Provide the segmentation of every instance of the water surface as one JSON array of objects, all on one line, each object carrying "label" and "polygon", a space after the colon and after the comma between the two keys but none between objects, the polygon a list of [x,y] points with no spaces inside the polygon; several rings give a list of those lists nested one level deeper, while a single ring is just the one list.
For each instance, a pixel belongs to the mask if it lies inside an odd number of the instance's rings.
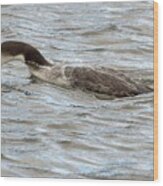
[{"label": "water surface", "polygon": [[[31,81],[29,72],[27,67],[20,62],[16,61],[3,66],[2,73],[2,96],[1,100],[2,134],[2,176],[35,177],[72,178],[115,179],[153,180],[153,92],[137,96],[111,100],[99,100],[92,94],[88,94],[78,90],[69,90],[43,82],[35,82]],[[20,5],[16,5],[2,6],[1,11],[2,25],[1,29],[2,41],[11,40],[19,40],[29,43],[38,48],[45,57],[51,60],[55,63],[65,63],[75,65],[88,65],[107,68],[114,68],[122,71],[134,80],[142,82],[153,88],[153,2],[146,2],[96,3],[64,4]]]}]

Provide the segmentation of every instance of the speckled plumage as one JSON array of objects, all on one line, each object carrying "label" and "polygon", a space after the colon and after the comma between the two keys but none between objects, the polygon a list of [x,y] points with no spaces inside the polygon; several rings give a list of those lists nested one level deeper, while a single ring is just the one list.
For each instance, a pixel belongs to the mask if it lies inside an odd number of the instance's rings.
[{"label": "speckled plumage", "polygon": [[122,97],[133,96],[151,91],[151,89],[142,84],[138,84],[134,82],[128,77],[121,73],[115,70],[111,69],[107,69],[107,72],[103,72],[99,70],[92,67],[80,67],[68,66],[64,64],[53,65],[46,60],[37,49],[28,44],[22,42],[12,41],[9,41],[2,43],[1,48],[2,52],[2,56],[8,56],[9,62],[17,56],[24,56],[18,59],[24,59],[24,61],[27,65],[33,75],[42,80],[51,83],[67,88],[78,88],[84,91],[88,91],[93,92],[99,94],[117,97]]}]

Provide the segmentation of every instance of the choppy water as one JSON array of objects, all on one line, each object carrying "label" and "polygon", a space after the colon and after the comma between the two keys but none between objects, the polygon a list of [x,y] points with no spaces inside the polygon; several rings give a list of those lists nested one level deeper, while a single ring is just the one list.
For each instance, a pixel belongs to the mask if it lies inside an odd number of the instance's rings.
[{"label": "choppy water", "polygon": [[[82,92],[78,90],[68,90],[43,82],[35,83],[30,80],[30,75],[27,67],[23,64],[19,62],[10,63],[3,67],[2,72],[2,97],[1,101],[2,133],[2,176],[39,177],[68,178],[124,179],[149,180],[153,180],[153,92],[133,97],[111,100],[98,100],[93,95]],[[99,66],[115,68],[118,70],[122,70],[136,81],[141,81],[153,87],[153,2],[124,2],[122,3],[93,3],[71,4],[19,5],[2,6],[1,12],[2,24],[1,32],[2,36],[2,41],[7,40],[17,40],[24,41],[33,45],[39,49],[45,57],[50,59],[55,62],[63,61],[70,64],[88,64],[94,66]]]}]

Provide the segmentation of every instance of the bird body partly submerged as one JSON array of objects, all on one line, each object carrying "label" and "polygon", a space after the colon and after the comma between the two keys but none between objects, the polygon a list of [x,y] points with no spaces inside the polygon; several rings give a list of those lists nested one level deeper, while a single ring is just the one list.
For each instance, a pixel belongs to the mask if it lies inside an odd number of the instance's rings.
[{"label": "bird body partly submerged", "polygon": [[30,71],[32,75],[44,81],[58,85],[67,88],[78,88],[84,91],[90,91],[99,94],[117,97],[122,97],[133,96],[151,91],[151,89],[144,85],[134,82],[123,74],[113,69],[107,69],[107,72],[103,72],[98,69],[91,67],[70,66],[63,64],[52,64],[47,61],[36,48],[32,47],[32,46],[22,42],[10,41],[5,41],[1,46],[2,64],[12,60],[19,60],[23,61],[28,66]]}]

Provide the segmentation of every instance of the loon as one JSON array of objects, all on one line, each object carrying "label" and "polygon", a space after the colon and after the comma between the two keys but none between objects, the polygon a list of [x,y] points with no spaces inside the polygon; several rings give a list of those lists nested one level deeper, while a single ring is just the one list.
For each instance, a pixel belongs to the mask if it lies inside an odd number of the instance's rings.
[{"label": "loon", "polygon": [[113,69],[107,69],[107,72],[103,72],[99,70],[92,67],[84,66],[75,66],[63,64],[54,64],[46,60],[40,52],[34,47],[26,43],[17,41],[6,41],[1,44],[1,61],[2,65],[10,61],[19,60],[23,62],[28,66],[29,70],[33,76],[43,81],[57,85],[67,88],[77,88],[87,92],[93,92],[99,94],[97,95],[102,95],[113,96],[117,98],[135,96],[141,94],[146,93],[151,91],[151,89],[143,84],[135,82],[125,75]]}]

